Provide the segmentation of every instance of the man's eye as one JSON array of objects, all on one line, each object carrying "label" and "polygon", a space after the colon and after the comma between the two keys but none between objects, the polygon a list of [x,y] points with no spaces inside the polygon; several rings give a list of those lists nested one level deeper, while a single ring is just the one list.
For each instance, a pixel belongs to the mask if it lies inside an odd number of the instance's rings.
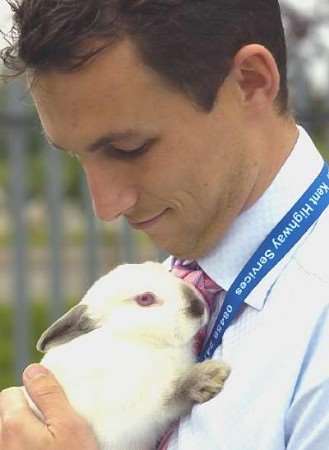
[{"label": "man's eye", "polygon": [[122,149],[115,147],[113,145],[109,146],[111,147],[105,148],[105,151],[106,155],[119,159],[132,159],[139,156],[147,151],[150,145],[150,143],[145,143],[145,144],[137,148],[131,149]]}]

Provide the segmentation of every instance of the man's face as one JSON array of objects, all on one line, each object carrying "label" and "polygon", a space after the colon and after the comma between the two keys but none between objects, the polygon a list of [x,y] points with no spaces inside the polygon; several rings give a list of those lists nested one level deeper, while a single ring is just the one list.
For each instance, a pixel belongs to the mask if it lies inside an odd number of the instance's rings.
[{"label": "man's face", "polygon": [[220,90],[216,105],[210,113],[199,111],[188,97],[172,89],[155,72],[143,65],[130,41],[123,41],[116,46],[99,55],[89,64],[79,71],[67,74],[52,72],[40,75],[31,91],[44,129],[51,142],[64,149],[77,155],[85,172],[97,217],[109,221],[123,214],[133,227],[143,230],[159,247],[179,257],[192,259],[205,255],[217,241],[221,239],[232,222],[245,206],[253,186],[257,169],[257,157],[248,151],[247,127],[237,99],[238,95],[234,81],[229,76]]}]

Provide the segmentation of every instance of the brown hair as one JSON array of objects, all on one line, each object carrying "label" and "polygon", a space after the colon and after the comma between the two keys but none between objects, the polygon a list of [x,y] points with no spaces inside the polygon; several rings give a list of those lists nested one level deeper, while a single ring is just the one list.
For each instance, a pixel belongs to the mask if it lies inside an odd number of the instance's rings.
[{"label": "brown hair", "polygon": [[[64,71],[72,71],[80,67],[99,51],[126,36],[130,37],[135,43],[144,63],[155,70],[175,88],[190,96],[197,105],[206,111],[210,111],[214,104],[218,90],[230,71],[234,55],[245,45],[255,42],[264,46],[274,55],[281,77],[280,91],[277,101],[277,106],[282,114],[288,111],[288,98],[286,56],[286,45],[279,3],[275,0],[7,0],[14,14],[14,25],[7,39],[9,46],[2,51],[0,56],[7,68],[17,75],[29,70],[39,73],[52,69]],[[101,43],[94,51],[87,51],[84,44],[92,41]]]}]

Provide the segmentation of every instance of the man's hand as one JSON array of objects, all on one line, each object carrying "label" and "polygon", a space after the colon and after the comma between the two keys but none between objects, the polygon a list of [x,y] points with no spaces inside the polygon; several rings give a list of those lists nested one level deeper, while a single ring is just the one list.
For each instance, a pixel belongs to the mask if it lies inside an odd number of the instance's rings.
[{"label": "man's hand", "polygon": [[63,390],[55,378],[48,370],[37,364],[33,364],[24,371],[23,377],[24,385],[30,396],[45,418],[45,423],[36,417],[30,408],[21,389],[13,387],[2,391],[0,395],[0,450],[99,450],[96,439],[88,423],[74,411],[67,399]]}]

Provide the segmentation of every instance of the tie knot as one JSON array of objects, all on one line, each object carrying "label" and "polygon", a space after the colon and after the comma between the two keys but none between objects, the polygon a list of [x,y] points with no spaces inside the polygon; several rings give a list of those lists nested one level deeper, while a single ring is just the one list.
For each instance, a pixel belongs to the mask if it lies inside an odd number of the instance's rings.
[{"label": "tie knot", "polygon": [[[177,276],[194,285],[202,294],[208,306],[210,312],[213,311],[214,300],[218,293],[224,290],[216,284],[201,268],[196,261],[184,260],[179,260],[174,258],[172,266],[172,272]],[[194,338],[194,348],[195,354],[198,354],[201,350],[207,334],[207,328],[203,327]],[[170,438],[177,425],[177,421],[168,431],[159,445],[158,450],[167,450],[168,448]]]},{"label": "tie knot", "polygon": [[177,276],[192,284],[200,291],[208,305],[210,312],[212,309],[214,300],[218,293],[222,291],[222,288],[205,273],[196,261],[182,260],[175,259],[172,268],[172,272]]}]

